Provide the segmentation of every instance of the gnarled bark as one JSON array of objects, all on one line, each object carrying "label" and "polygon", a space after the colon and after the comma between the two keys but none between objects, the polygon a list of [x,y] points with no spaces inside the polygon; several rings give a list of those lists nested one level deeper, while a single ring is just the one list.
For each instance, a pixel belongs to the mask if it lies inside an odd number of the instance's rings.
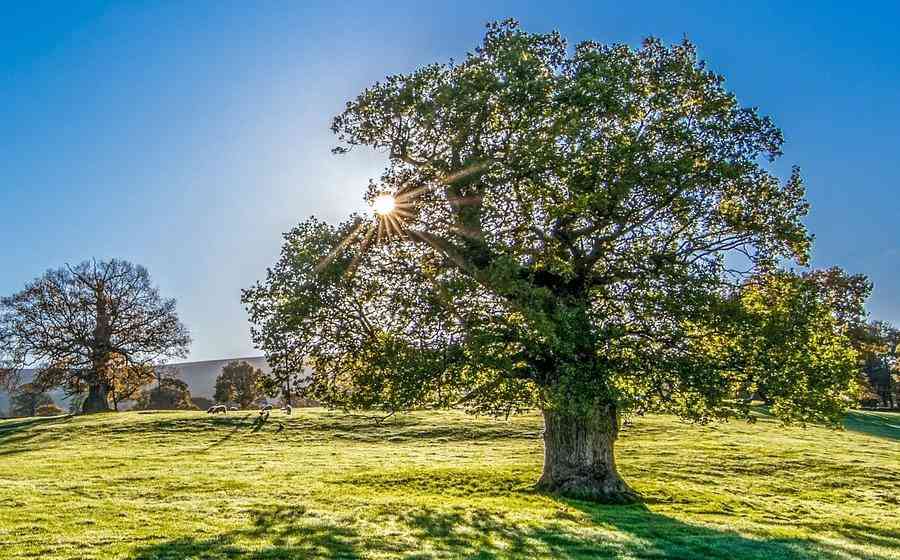
[{"label": "gnarled bark", "polygon": [[607,405],[584,415],[552,409],[542,410],[545,426],[543,437],[545,450],[543,473],[538,483],[538,489],[576,498],[608,503],[631,503],[639,500],[640,496],[628,486],[617,472],[614,455],[614,443],[618,434],[618,418],[615,406]]},{"label": "gnarled bark", "polygon": [[109,391],[108,387],[102,383],[90,385],[88,389],[88,394],[82,406],[82,412],[86,414],[110,411],[108,395]]}]

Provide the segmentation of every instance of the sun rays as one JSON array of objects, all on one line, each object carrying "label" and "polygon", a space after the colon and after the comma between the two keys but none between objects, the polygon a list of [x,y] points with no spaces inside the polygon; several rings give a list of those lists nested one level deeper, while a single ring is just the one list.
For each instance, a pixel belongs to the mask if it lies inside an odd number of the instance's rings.
[{"label": "sun rays", "polygon": [[[373,243],[379,245],[390,242],[396,239],[408,237],[411,232],[407,226],[415,215],[415,201],[424,194],[457,182],[486,169],[488,163],[478,162],[459,171],[447,175],[441,180],[414,188],[403,187],[396,192],[380,192],[370,199],[373,220],[360,219],[353,229],[336,245],[334,249],[317,264],[316,273],[321,272],[329,265],[354,242],[359,242],[360,246],[350,263],[345,273],[349,278],[353,275],[362,257]],[[448,198],[447,202],[453,207],[457,207],[481,203],[481,195]],[[472,232],[462,231],[459,227],[451,226],[451,231],[460,235],[472,235]]]},{"label": "sun rays", "polygon": [[375,197],[372,203],[372,207],[375,213],[379,215],[387,215],[394,211],[396,207],[396,200],[392,194],[384,193]]}]

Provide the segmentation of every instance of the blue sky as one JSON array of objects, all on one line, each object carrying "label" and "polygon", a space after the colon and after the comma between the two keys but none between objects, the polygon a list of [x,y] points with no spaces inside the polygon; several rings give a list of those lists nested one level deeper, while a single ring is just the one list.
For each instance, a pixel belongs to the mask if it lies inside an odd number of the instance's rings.
[{"label": "blue sky", "polygon": [[201,2],[179,3],[33,2],[4,5],[0,33],[0,294],[10,294],[49,268],[89,258],[121,257],[146,265],[166,295],[178,298],[181,317],[194,334],[193,360],[254,354],[238,292],[262,277],[279,252],[281,233],[311,214],[335,221],[362,207],[362,194],[369,177],[377,176],[383,161],[378,154],[331,155],[330,118],[364,87],[386,75],[463,55],[479,42],[485,21],[514,16],[533,32],[558,29],[573,42],[588,39],[636,44],[649,34],[674,42],[687,35],[745,104],[758,106],[786,132],[785,156],[776,167],[783,174],[795,163],[803,168],[812,210],[807,222],[815,237],[814,266],[838,265],[868,275],[876,285],[869,307],[874,317],[900,322],[900,44],[895,37],[900,5],[811,2],[479,2]]}]

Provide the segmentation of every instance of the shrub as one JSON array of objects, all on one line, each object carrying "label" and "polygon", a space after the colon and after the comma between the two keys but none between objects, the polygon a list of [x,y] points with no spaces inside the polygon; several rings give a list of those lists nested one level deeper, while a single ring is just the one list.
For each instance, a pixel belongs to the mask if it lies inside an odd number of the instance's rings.
[{"label": "shrub", "polygon": [[188,386],[185,382],[172,378],[165,378],[160,381],[159,386],[143,391],[139,397],[135,408],[139,410],[197,410],[198,408],[192,401]]},{"label": "shrub", "polygon": [[254,403],[258,403],[265,396],[263,372],[245,361],[232,361],[223,367],[222,371],[216,380],[214,398],[217,402],[226,403],[236,403],[243,409],[250,408]]},{"label": "shrub", "polygon": [[44,404],[38,407],[36,411],[36,416],[55,416],[65,414],[65,411],[60,407],[54,403],[50,403],[48,404]]}]

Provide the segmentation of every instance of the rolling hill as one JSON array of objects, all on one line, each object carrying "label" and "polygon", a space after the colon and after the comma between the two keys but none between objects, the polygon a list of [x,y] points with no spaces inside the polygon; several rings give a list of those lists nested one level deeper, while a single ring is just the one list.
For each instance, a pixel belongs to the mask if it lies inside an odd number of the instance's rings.
[{"label": "rolling hill", "polygon": [[784,427],[763,413],[754,425],[742,421],[696,427],[667,416],[637,417],[623,432],[618,447],[619,470],[646,501],[635,506],[603,506],[535,492],[531,486],[540,474],[542,453],[540,416],[531,414],[499,420],[453,412],[420,412],[383,419],[371,414],[348,414],[317,409],[296,409],[291,417],[276,410],[265,424],[251,411],[214,417],[200,412],[142,412],[0,421],[0,558],[55,560],[278,560],[328,558],[357,559],[540,559],[657,558],[744,560],[879,560],[900,559],[900,414],[853,413],[844,432],[820,427]]}]

